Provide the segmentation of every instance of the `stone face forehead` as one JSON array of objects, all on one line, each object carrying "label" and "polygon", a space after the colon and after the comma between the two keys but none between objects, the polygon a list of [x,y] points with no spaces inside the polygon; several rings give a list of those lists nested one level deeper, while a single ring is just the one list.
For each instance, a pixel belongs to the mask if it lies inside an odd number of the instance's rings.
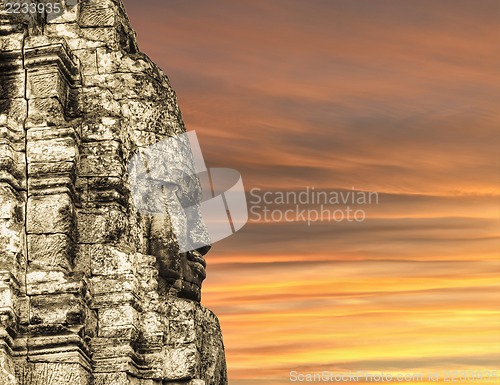
[{"label": "stone face forehead", "polygon": [[[204,239],[206,230],[196,210],[190,210],[188,219],[180,209],[173,217],[168,211],[144,213],[139,211],[131,193],[129,161],[142,153],[148,160],[150,181],[174,180],[173,193],[160,198],[176,201],[181,208],[183,200],[200,200],[196,195],[199,182],[193,177],[189,149],[181,143],[168,147],[168,139],[186,132],[175,94],[165,74],[139,49],[122,2],[111,0],[10,1],[0,0],[0,343],[0,384],[25,385],[156,385],[179,382],[194,385],[218,385],[227,383],[227,379],[221,331],[216,317],[200,305],[201,285],[205,275],[203,255],[208,247],[185,253],[179,252],[179,242]],[[27,12],[15,13],[13,3],[26,4]],[[185,231],[181,234],[172,232],[172,225]]]}]

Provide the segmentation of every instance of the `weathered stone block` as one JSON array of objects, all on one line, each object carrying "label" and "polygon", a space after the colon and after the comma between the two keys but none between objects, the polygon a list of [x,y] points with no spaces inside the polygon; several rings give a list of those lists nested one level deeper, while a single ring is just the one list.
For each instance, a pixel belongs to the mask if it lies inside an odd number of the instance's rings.
[{"label": "weathered stone block", "polygon": [[[56,36],[60,38],[64,39],[70,51],[76,55],[77,51],[78,50],[91,48],[92,43],[82,38],[80,28],[77,23],[67,23],[63,24],[57,23],[50,23],[45,26],[45,31],[47,35]],[[99,43],[100,46],[103,43]]]},{"label": "weathered stone block", "polygon": [[[15,321],[16,315],[15,303],[16,293],[19,289],[19,285],[12,276],[10,272],[2,271],[4,272],[0,272],[0,328],[4,327],[5,328],[11,326]],[[1,350],[0,352],[0,359],[1,357]]]},{"label": "weathered stone block", "polygon": [[167,109],[163,110],[158,109],[153,99],[151,100],[130,100],[125,104],[123,106],[124,113],[129,117],[131,127],[140,131],[148,131],[160,135],[171,135],[177,133],[181,133],[180,123],[174,113],[174,112]]},{"label": "weathered stone block", "polygon": [[[90,47],[94,48],[106,46],[115,48],[119,47],[120,35],[116,29],[111,27],[94,27],[92,28],[82,28],[79,32],[80,36],[83,38],[83,42],[79,42],[76,46],[76,48]],[[75,42],[72,43],[75,45]]]},{"label": "weathered stone block", "polygon": [[71,50],[66,40],[63,36],[55,35],[50,35],[43,32],[38,34],[31,34],[26,38],[24,48],[24,63],[26,69],[31,70],[44,67],[49,68],[56,63],[68,81],[72,80],[76,80],[77,71],[78,71],[77,61]]},{"label": "weathered stone block", "polygon": [[84,144],[80,160],[80,172],[81,176],[108,176],[119,177],[123,176],[125,169],[123,162],[123,150],[120,142],[113,140],[114,141],[92,142],[86,143]]},{"label": "weathered stone block", "polygon": [[133,130],[132,134],[132,138],[137,145],[137,146],[145,148],[150,145],[156,142],[156,134],[152,132],[146,131],[137,130]]},{"label": "weathered stone block", "polygon": [[[79,49],[72,52],[77,56],[81,63],[81,72],[84,79],[88,76],[99,74],[98,73],[96,54],[96,50],[87,48],[85,49]],[[84,80],[84,85],[91,85],[86,82]]]},{"label": "weathered stone block", "polygon": [[25,151],[25,140],[24,129],[16,127],[11,127],[2,124],[6,124],[7,119],[7,115],[0,115],[0,143],[4,144],[8,144],[12,147],[14,151],[23,152]]},{"label": "weathered stone block", "polygon": [[[125,273],[118,276],[114,275],[110,277],[105,275],[106,276],[100,276],[100,275],[92,277],[92,293],[94,296],[101,295],[109,295],[113,293],[134,293],[138,294],[139,288],[139,283],[137,277],[133,274],[129,273]],[[87,249],[93,246],[86,245]]]},{"label": "weathered stone block", "polygon": [[65,234],[72,236],[74,231],[74,208],[72,200],[68,194],[60,194],[56,195],[29,197],[27,207],[28,212],[27,217],[27,232],[31,234],[54,234],[58,233]]},{"label": "weathered stone block", "polygon": [[78,97],[80,98],[79,104],[85,104],[88,116],[101,117],[99,116],[116,117],[118,118],[122,115],[121,110],[121,106],[119,102],[115,100],[113,95],[108,89],[92,86],[94,87],[83,88]]},{"label": "weathered stone block", "polygon": [[171,320],[180,321],[188,321],[194,319],[195,311],[195,304],[191,301],[173,297],[171,297],[166,301],[165,305],[165,312],[167,319]]},{"label": "weathered stone block", "polygon": [[105,140],[109,141],[116,140],[116,141],[120,140],[121,132],[121,122],[119,118],[113,117],[103,117],[95,121],[86,121],[82,123],[81,134],[82,140],[87,141],[94,141]]},{"label": "weathered stone block", "polygon": [[67,100],[69,91],[67,83],[56,64],[51,66],[40,68],[28,71],[28,80],[27,95],[28,99],[43,98],[50,98],[55,97],[60,101],[62,105],[65,105]]},{"label": "weathered stone block", "polygon": [[88,247],[88,252],[90,253],[91,267],[92,275],[108,275],[132,273],[133,274],[136,270],[136,265],[135,254],[122,252],[113,247],[99,244],[93,244]]},{"label": "weathered stone block", "polygon": [[94,375],[94,385],[108,385],[112,384],[121,385],[129,385],[128,377],[127,373],[123,372],[119,373],[98,373]]},{"label": "weathered stone block", "polygon": [[14,178],[19,181],[24,181],[24,172],[25,164],[24,155],[22,152],[16,151],[10,143],[0,143],[0,170],[11,175]]},{"label": "weathered stone block", "polygon": [[78,242],[86,244],[108,243],[115,244],[119,242],[122,237],[126,235],[127,223],[127,218],[124,212],[117,206],[110,206],[100,209],[88,210],[78,212]]},{"label": "weathered stone block", "polygon": [[69,277],[65,270],[53,268],[50,270],[40,268],[33,264],[28,267],[28,272],[25,277],[26,283],[26,291],[28,295],[56,294],[63,293],[78,293],[84,291],[84,285],[81,280]]},{"label": "weathered stone block", "polygon": [[102,308],[98,309],[98,326],[99,324],[98,333],[99,337],[109,338],[118,337],[124,338],[126,335],[130,338],[137,334],[139,319],[138,311],[133,306],[125,304],[122,305],[114,304],[114,306]]},{"label": "weathered stone block", "polygon": [[70,262],[73,258],[74,252],[74,247],[73,242],[66,234],[55,234],[47,235],[33,234],[28,236],[28,254],[30,263],[40,267],[49,269],[55,267],[70,270]]},{"label": "weathered stone block", "polygon": [[75,146],[77,145],[75,128],[70,126],[65,125],[63,126],[50,126],[30,127],[27,134],[27,140],[32,142],[47,140],[56,139],[71,139],[75,140],[74,145]]},{"label": "weathered stone block", "polygon": [[0,219],[0,269],[5,269],[12,272],[12,273],[17,275],[23,253],[23,244],[24,240],[23,235],[23,225],[16,221],[10,220]]},{"label": "weathered stone block", "polygon": [[105,308],[99,309],[99,328],[105,327],[110,328],[122,326],[137,325],[139,320],[139,315],[137,311],[133,306],[126,304],[118,305],[109,308]]},{"label": "weathered stone block", "polygon": [[9,355],[4,347],[0,347],[0,384],[5,385],[18,385],[15,375],[15,368],[13,359]]},{"label": "weathered stone block", "polygon": [[169,324],[167,338],[167,343],[172,346],[176,346],[184,344],[191,343],[195,342],[196,338],[196,334],[195,319],[183,321],[169,321]]},{"label": "weathered stone block", "polygon": [[75,167],[75,162],[69,161],[62,161],[57,163],[51,162],[46,162],[28,163],[28,175],[31,177],[41,177],[45,176],[66,174],[73,175],[76,173]]},{"label": "weathered stone block", "polygon": [[90,254],[87,250],[90,245],[84,245],[86,244],[81,245],[77,244],[75,247],[76,252],[75,254],[73,271],[78,274],[88,277],[91,275],[91,265]]},{"label": "weathered stone block", "polygon": [[117,191],[124,191],[127,187],[126,182],[123,177],[109,176],[98,176],[94,177],[87,177],[89,191],[92,192],[104,191],[107,190],[114,189]]},{"label": "weathered stone block", "polygon": [[22,45],[24,36],[24,32],[12,33],[6,37],[2,36],[0,38],[0,52],[19,51],[23,50],[22,49]]},{"label": "weathered stone block", "polygon": [[7,99],[24,98],[25,77],[24,74],[25,73],[17,72],[10,73],[0,74],[0,99]]},{"label": "weathered stone block", "polygon": [[82,27],[114,27],[117,19],[115,10],[113,8],[111,2],[102,2],[95,0],[85,0],[81,2],[79,24]]},{"label": "weathered stone block", "polygon": [[13,220],[22,223],[24,220],[24,200],[22,196],[15,190],[9,185],[0,183],[0,219],[9,220]]},{"label": "weathered stone block", "polygon": [[85,311],[81,299],[72,294],[67,294],[61,293],[56,296],[52,295],[38,295],[30,297],[30,317],[31,323],[35,325],[40,324],[46,325],[51,324],[68,324],[69,322],[74,323],[75,314],[81,314],[81,318],[84,318]]},{"label": "weathered stone block", "polygon": [[107,47],[98,48],[96,52],[97,56],[98,74],[110,74],[118,71],[120,65],[120,61],[124,59],[123,53],[118,51],[112,50]]},{"label": "weathered stone block", "polygon": [[146,355],[146,354],[150,354],[153,352],[157,352],[162,350],[164,346],[165,334],[163,333],[146,333],[142,332],[140,336],[139,343],[141,352]]},{"label": "weathered stone block", "polygon": [[2,125],[7,125],[11,127],[16,127],[23,128],[25,118],[27,114],[27,101],[24,99],[17,98],[19,99],[0,99],[0,121],[2,121]]},{"label": "weathered stone block", "polygon": [[[103,372],[108,363],[112,363],[113,359],[117,358],[126,357],[131,357],[134,353],[134,349],[131,345],[130,340],[125,335],[120,337],[114,337],[110,338],[106,337],[99,337],[95,338],[92,342],[92,349],[94,353],[95,361],[98,362],[99,369],[98,372]],[[102,366],[99,365],[104,360],[109,361]]]},{"label": "weathered stone block", "polygon": [[164,378],[171,381],[173,380],[192,379],[197,377],[199,357],[195,344],[190,344],[177,348],[167,348],[166,355],[164,362]]},{"label": "weathered stone block", "polygon": [[58,194],[62,193],[73,194],[73,178],[69,175],[62,175],[55,177],[31,178],[28,181],[28,186],[31,196],[40,196]]},{"label": "weathered stone block", "polygon": [[30,140],[28,135],[27,154],[28,163],[33,163],[37,162],[42,163],[52,162],[54,163],[68,161],[74,161],[78,154],[78,150],[76,146],[73,138],[61,138],[45,140]]},{"label": "weathered stone block", "polygon": [[143,331],[147,334],[162,334],[166,329],[163,324],[160,318],[160,315],[154,312],[143,312],[142,317]]},{"label": "weathered stone block", "polygon": [[57,98],[38,98],[30,100],[29,104],[29,116],[25,123],[27,128],[39,126],[48,126],[61,125],[65,123],[65,115],[63,106]]},{"label": "weathered stone block", "polygon": [[26,363],[20,374],[21,383],[16,385],[70,385],[91,385],[91,378],[89,372],[79,364],[60,362],[41,362],[37,363]]},{"label": "weathered stone block", "polygon": [[94,384],[92,385],[161,385],[156,382],[150,382],[147,380],[140,379],[133,376],[125,372],[119,372],[117,373],[98,373],[95,375]]}]

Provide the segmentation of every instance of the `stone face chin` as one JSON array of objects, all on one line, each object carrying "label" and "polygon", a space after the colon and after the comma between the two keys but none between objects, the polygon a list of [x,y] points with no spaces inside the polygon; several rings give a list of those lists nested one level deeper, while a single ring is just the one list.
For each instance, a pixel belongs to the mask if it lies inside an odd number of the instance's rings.
[{"label": "stone face chin", "polygon": [[[184,253],[179,253],[179,243],[172,229],[172,221],[183,221],[166,213],[146,213],[136,209],[132,197],[127,165],[132,156],[162,140],[185,132],[181,114],[168,79],[148,57],[140,52],[121,0],[64,0],[60,14],[48,16],[6,14],[5,0],[0,0],[0,385],[162,385],[166,384],[227,385],[227,377],[222,336],[217,318],[200,304],[202,283],[206,276],[204,256],[209,247]],[[206,230],[200,218],[193,228],[186,228],[186,237],[202,239]],[[165,155],[175,163],[182,163],[177,153]],[[189,180],[189,188],[197,187],[197,180]],[[177,191],[185,191],[185,186],[170,186]]]}]

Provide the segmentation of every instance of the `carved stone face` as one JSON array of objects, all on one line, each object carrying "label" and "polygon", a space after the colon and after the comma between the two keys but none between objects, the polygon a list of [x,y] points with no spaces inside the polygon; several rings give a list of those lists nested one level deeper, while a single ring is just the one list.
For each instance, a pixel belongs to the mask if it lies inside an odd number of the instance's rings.
[{"label": "carved stone face", "polygon": [[192,218],[188,221],[184,213],[180,212],[172,219],[169,213],[161,214],[154,214],[150,216],[149,241],[148,253],[157,257],[157,264],[160,276],[160,292],[164,294],[168,294],[199,301],[201,297],[201,289],[202,283],[206,276],[205,268],[206,264],[203,257],[211,247],[209,246],[202,247],[198,249],[184,252],[179,252],[178,240],[172,229],[172,220],[182,222],[185,226],[186,231],[185,236],[188,237],[195,235],[197,230],[204,228],[203,222],[200,215],[197,220],[198,227],[190,227],[186,224],[194,222]]},{"label": "carved stone face", "polygon": [[129,164],[129,176],[131,192],[136,210],[147,219],[146,234],[148,254],[156,256],[159,273],[159,287],[162,294],[174,295],[198,301],[200,300],[202,282],[206,277],[204,256],[211,246],[207,230],[200,213],[200,205],[202,197],[200,182],[196,174],[191,148],[186,134],[180,134],[160,139],[160,141],[138,151],[132,158]]}]

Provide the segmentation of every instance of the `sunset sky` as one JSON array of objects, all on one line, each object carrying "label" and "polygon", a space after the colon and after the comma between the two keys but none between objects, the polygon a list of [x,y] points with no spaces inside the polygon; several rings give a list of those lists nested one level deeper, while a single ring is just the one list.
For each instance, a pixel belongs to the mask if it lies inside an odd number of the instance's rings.
[{"label": "sunset sky", "polygon": [[[290,372],[355,371],[422,373],[450,370],[500,370],[500,208],[499,204],[500,90],[500,1],[496,0],[232,0],[124,0],[141,48],[166,72],[177,93],[187,129],[197,131],[208,167],[229,167],[240,171],[247,192],[302,192],[308,187],[320,191],[377,191],[379,204],[351,206],[366,212],[365,222],[316,222],[309,225],[302,220],[271,222],[250,214],[250,222],[237,234],[214,245],[207,257],[209,278],[205,281],[203,303],[219,316],[224,333],[231,385],[290,385]],[[283,210],[293,206],[269,204],[268,209]],[[248,194],[250,207],[257,200]],[[301,208],[318,209],[313,203]],[[327,209],[346,209],[346,204]]]}]

